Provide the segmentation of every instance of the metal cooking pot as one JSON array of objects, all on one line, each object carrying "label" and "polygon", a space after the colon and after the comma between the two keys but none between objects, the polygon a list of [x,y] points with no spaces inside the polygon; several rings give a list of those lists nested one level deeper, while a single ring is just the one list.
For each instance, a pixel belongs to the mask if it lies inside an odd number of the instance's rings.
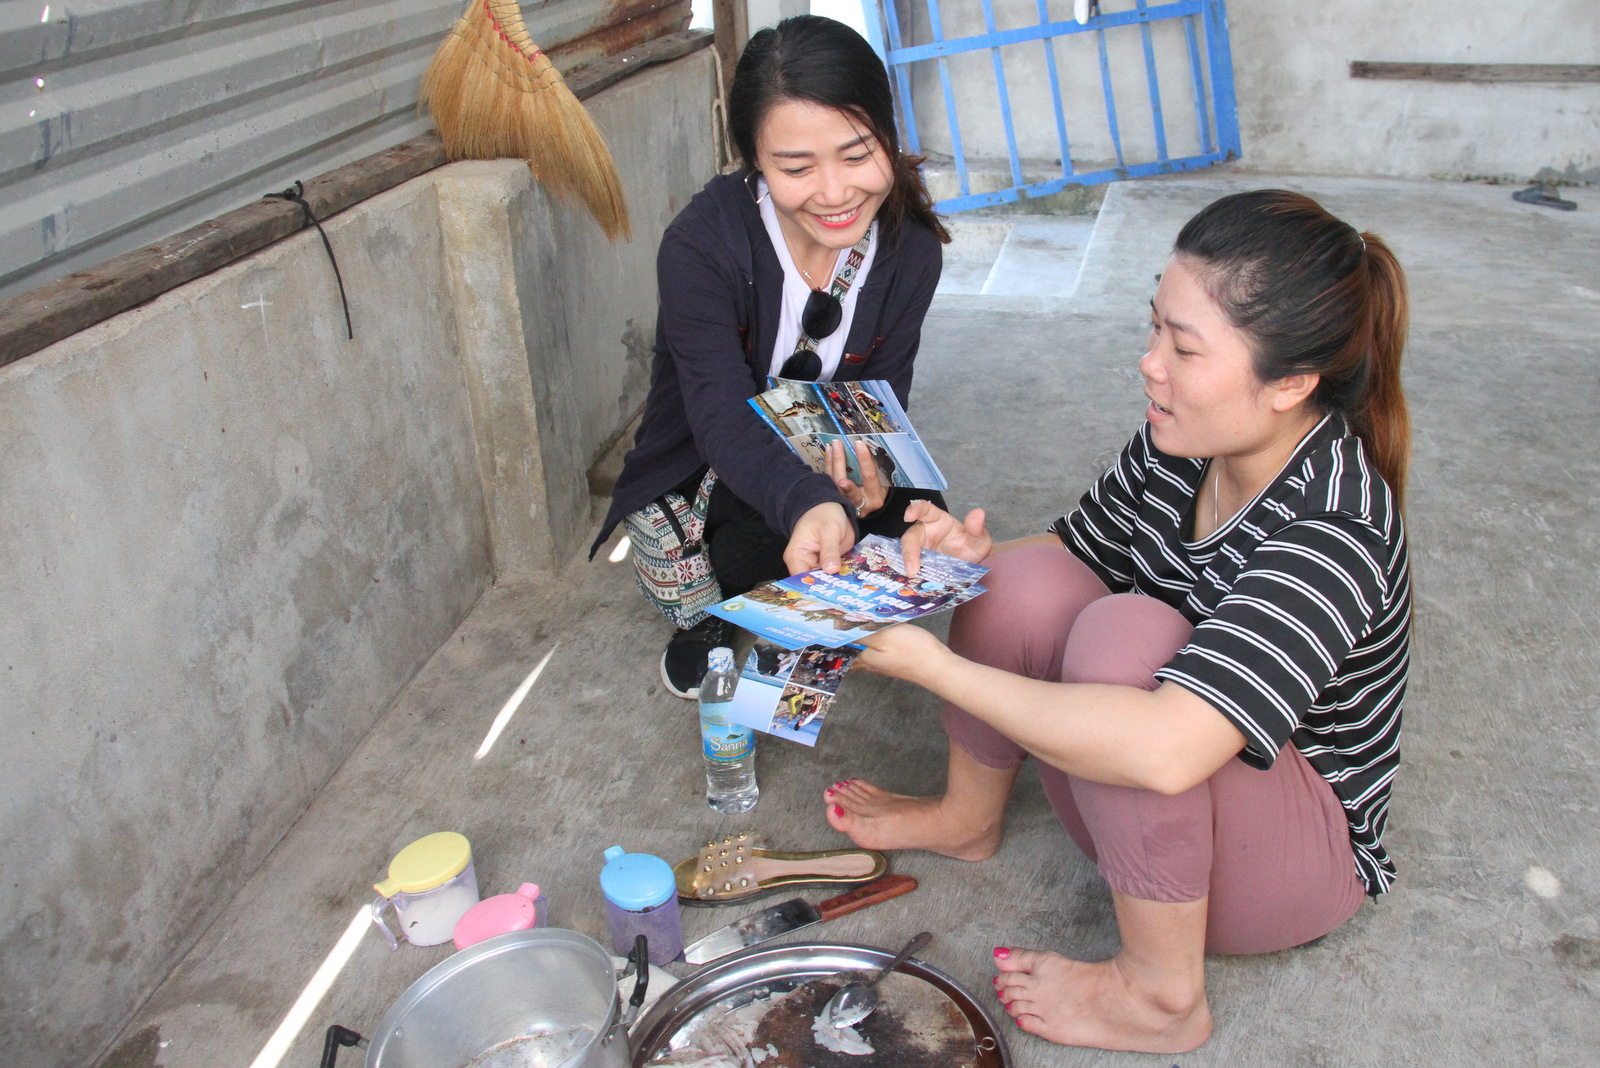
[{"label": "metal cooking pot", "polygon": [[593,939],[569,930],[542,928],[496,935],[451,956],[416,980],[382,1018],[369,1041],[338,1024],[327,1031],[322,1068],[334,1068],[339,1046],[366,1045],[366,1068],[628,1068],[630,1058],[627,1027],[643,1001],[648,976],[646,940],[639,938],[632,958],[639,977],[624,1015],[610,955]]}]

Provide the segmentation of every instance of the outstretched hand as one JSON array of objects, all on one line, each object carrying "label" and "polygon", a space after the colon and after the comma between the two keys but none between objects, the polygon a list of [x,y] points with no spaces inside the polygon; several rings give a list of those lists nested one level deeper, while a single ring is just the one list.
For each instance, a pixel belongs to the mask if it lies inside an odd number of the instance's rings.
[{"label": "outstretched hand", "polygon": [[842,555],[855,544],[855,529],[841,505],[834,501],[815,506],[802,515],[792,531],[783,558],[791,576],[818,569],[837,574],[840,569]]},{"label": "outstretched hand", "polygon": [[855,507],[857,516],[866,517],[882,508],[889,493],[882,483],[878,467],[864,443],[858,440],[853,444],[858,467],[862,474],[863,482],[859,486],[850,479],[843,438],[829,441],[825,451],[827,472],[844,497]]},{"label": "outstretched hand", "polygon": [[919,569],[922,550],[926,548],[973,563],[979,563],[989,555],[993,548],[993,540],[985,526],[985,514],[982,509],[973,509],[962,522],[929,501],[918,499],[908,506],[904,518],[912,524],[901,538],[902,553],[908,577],[915,577]]},{"label": "outstretched hand", "polygon": [[870,634],[861,640],[864,650],[855,662],[870,671],[887,676],[916,682],[921,674],[930,671],[942,653],[948,652],[943,643],[931,633],[919,627],[908,624],[898,624]]}]

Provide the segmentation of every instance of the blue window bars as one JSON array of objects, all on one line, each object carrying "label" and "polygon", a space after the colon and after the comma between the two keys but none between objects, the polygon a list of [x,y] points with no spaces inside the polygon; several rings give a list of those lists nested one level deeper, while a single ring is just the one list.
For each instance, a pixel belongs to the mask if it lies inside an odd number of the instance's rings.
[{"label": "blue window bars", "polygon": [[[939,0],[926,0],[929,42],[916,44],[902,40],[903,17],[894,0],[863,0],[869,41],[884,60],[894,83],[907,150],[923,153],[913,102],[911,64],[933,61],[937,66],[959,195],[938,201],[937,210],[948,213],[1046,195],[1070,187],[1201,168],[1240,157],[1241,146],[1224,0],[1175,0],[1166,4],[1134,0],[1131,9],[1112,12],[1094,11],[1083,24],[1071,19],[1052,21],[1045,0],[1034,0],[1038,23],[1002,30],[997,24],[994,0],[981,0],[985,33],[947,39]],[[989,50],[996,94],[1005,137],[1011,184],[1005,188],[974,193],[957,110],[957,82],[952,79],[951,56]],[[1043,181],[1025,182],[1002,48],[1040,42],[1054,115],[1061,174]],[[1116,163],[1080,172],[1075,169],[1068,134],[1068,116],[1063,101],[1056,40],[1080,34],[1095,34],[1108,142]],[[1113,86],[1114,65],[1107,44],[1107,35],[1135,27],[1141,35],[1155,158],[1131,161],[1126,157]],[[1199,152],[1174,158],[1170,153],[1151,25],[1179,19],[1184,33]],[[1024,10],[1015,0],[1007,11]]]}]

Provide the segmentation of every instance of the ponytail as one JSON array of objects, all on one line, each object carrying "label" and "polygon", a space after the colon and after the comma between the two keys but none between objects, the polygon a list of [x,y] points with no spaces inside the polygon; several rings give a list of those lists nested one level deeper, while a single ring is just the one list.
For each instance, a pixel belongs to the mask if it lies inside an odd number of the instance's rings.
[{"label": "ponytail", "polygon": [[1258,380],[1271,383],[1296,374],[1317,374],[1320,380],[1310,399],[1319,410],[1340,414],[1356,434],[1402,508],[1410,453],[1410,423],[1399,370],[1410,317],[1404,272],[1386,243],[1373,233],[1363,235],[1304,195],[1281,190],[1259,190],[1225,197],[1208,206],[1186,224],[1175,243],[1174,254],[1196,263],[1211,298],[1251,344]]},{"label": "ponytail", "polygon": [[1409,306],[1406,282],[1402,269],[1387,244],[1374,234],[1362,234],[1366,250],[1367,295],[1365,300],[1367,321],[1365,350],[1366,390],[1352,421],[1376,467],[1394,492],[1398,504],[1403,508],[1410,454],[1411,424],[1400,376],[1401,359],[1408,330]]}]

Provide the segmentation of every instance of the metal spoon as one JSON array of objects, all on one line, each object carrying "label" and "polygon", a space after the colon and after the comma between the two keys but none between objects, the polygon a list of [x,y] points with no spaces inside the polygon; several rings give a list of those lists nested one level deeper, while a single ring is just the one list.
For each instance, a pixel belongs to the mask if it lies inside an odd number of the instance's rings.
[{"label": "metal spoon", "polygon": [[867,1018],[878,1007],[878,996],[874,986],[917,952],[927,946],[933,937],[930,932],[922,932],[912,938],[887,966],[871,979],[865,982],[856,981],[844,986],[833,995],[824,1007],[823,1018],[839,1029],[852,1027]]}]

